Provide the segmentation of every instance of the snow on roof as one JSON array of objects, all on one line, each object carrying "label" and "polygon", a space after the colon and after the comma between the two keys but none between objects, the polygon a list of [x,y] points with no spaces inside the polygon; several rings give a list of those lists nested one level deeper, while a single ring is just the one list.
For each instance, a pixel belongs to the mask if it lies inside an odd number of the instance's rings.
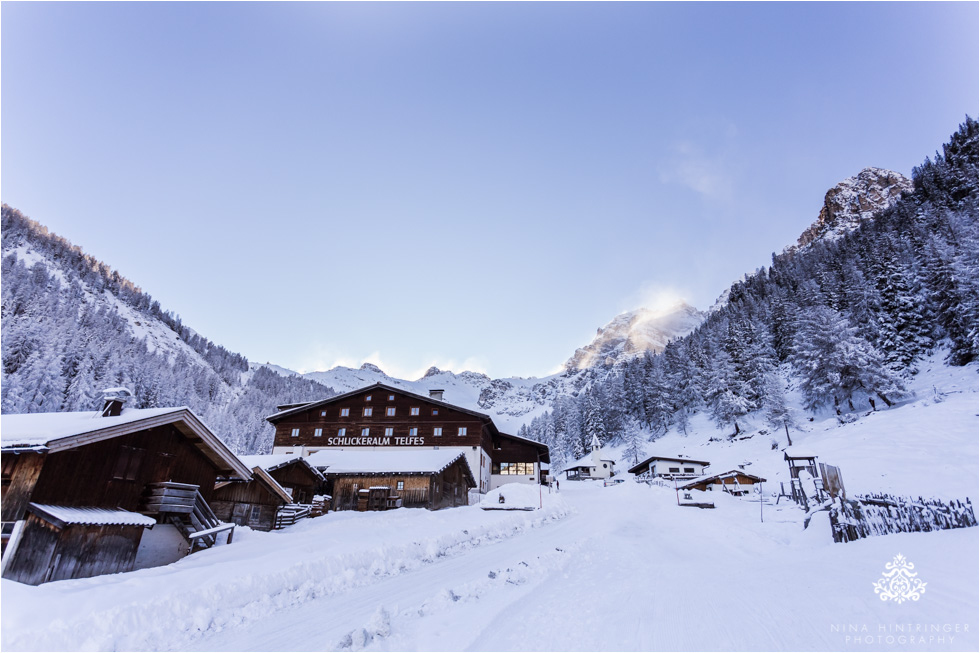
[{"label": "snow on roof", "polygon": [[39,516],[48,520],[52,518],[64,524],[121,525],[153,526],[156,522],[153,518],[141,514],[119,509],[111,509],[84,507],[71,507],[30,503],[30,510]]},{"label": "snow on roof", "polygon": [[680,489],[690,489],[699,484],[715,480],[722,480],[735,477],[739,475],[758,482],[765,482],[766,479],[746,472],[742,470],[731,470],[721,473],[704,475],[691,479],[684,484],[680,486]]},{"label": "snow on roof", "polygon": [[[575,462],[570,466],[565,469],[572,469],[576,467],[593,467],[595,464],[591,452]],[[609,462],[615,464],[614,460],[610,458],[600,458],[600,462]]]},{"label": "snow on roof", "polygon": [[800,458],[817,458],[817,455],[812,450],[797,446],[791,446],[784,449],[785,458],[799,459]]},{"label": "snow on roof", "polygon": [[457,450],[444,450],[423,449],[415,450],[380,451],[374,450],[321,450],[309,456],[308,462],[316,468],[323,470],[325,474],[350,473],[437,473],[449,467],[456,459],[463,457],[465,463],[465,455]]},{"label": "snow on roof", "polygon": [[143,419],[180,411],[187,410],[186,406],[148,409],[125,409],[119,416],[103,417],[101,411],[15,414],[5,414],[0,417],[0,446],[7,448],[23,446],[42,446],[56,440],[125,424]]},{"label": "snow on roof", "polygon": [[309,463],[307,459],[300,455],[296,454],[259,454],[253,455],[238,456],[239,458],[250,470],[255,467],[259,467],[268,472],[279,468],[294,462],[298,462],[307,466],[318,476],[321,476],[319,471]]}]

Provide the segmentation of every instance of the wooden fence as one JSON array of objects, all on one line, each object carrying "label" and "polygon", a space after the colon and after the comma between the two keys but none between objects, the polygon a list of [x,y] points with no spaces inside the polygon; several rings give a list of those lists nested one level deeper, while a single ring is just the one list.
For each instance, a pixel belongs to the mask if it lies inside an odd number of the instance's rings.
[{"label": "wooden fence", "polygon": [[965,503],[958,500],[947,503],[936,499],[906,498],[885,494],[872,494],[848,500],[844,499],[830,508],[829,513],[835,542],[848,542],[867,537],[902,532],[920,532],[977,526],[978,522],[969,499],[965,499]]}]

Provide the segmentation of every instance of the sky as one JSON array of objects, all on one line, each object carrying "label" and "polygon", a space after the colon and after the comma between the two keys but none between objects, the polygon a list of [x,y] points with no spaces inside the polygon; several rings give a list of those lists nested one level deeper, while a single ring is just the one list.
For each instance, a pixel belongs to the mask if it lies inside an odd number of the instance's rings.
[{"label": "sky", "polygon": [[978,116],[978,3],[22,3],[0,3],[0,186],[1,199],[113,267],[206,337],[249,358],[305,372],[372,362],[394,376],[416,379],[430,366],[497,376],[547,376],[620,312],[682,298],[704,310],[742,274],[764,266],[816,219],[826,190],[870,165],[905,173],[940,148],[966,115]]}]

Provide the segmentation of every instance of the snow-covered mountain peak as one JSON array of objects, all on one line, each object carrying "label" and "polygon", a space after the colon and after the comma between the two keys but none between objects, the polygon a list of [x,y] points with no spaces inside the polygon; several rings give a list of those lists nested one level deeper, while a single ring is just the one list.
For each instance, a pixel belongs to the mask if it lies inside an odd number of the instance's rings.
[{"label": "snow-covered mountain peak", "polygon": [[842,181],[827,191],[818,218],[800,237],[797,245],[787,248],[791,251],[807,247],[816,240],[835,240],[852,231],[863,221],[872,218],[877,212],[894,204],[901,196],[903,192],[911,191],[913,187],[912,181],[900,173],[881,168],[869,167],[864,169],[856,175]]},{"label": "snow-covered mountain peak", "polygon": [[598,329],[596,336],[590,344],[577,350],[564,366],[567,371],[581,370],[598,365],[610,366],[622,358],[649,352],[659,353],[670,340],[688,334],[703,321],[705,314],[683,301],[659,310],[642,308],[620,314],[606,325]]}]

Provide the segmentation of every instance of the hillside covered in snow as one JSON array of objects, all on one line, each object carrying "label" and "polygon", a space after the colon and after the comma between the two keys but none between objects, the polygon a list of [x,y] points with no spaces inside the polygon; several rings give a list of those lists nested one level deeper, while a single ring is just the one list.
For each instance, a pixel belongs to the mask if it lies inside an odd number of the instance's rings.
[{"label": "hillside covered in snow", "polygon": [[196,333],[125,277],[5,204],[2,208],[2,385],[0,408],[4,413],[83,411],[101,407],[102,389],[121,386],[132,389],[136,408],[188,405],[236,451],[246,453],[261,450],[272,436],[264,417],[287,401],[320,398],[334,393],[329,387],[299,377],[286,377],[249,364],[244,356],[233,353]]}]

